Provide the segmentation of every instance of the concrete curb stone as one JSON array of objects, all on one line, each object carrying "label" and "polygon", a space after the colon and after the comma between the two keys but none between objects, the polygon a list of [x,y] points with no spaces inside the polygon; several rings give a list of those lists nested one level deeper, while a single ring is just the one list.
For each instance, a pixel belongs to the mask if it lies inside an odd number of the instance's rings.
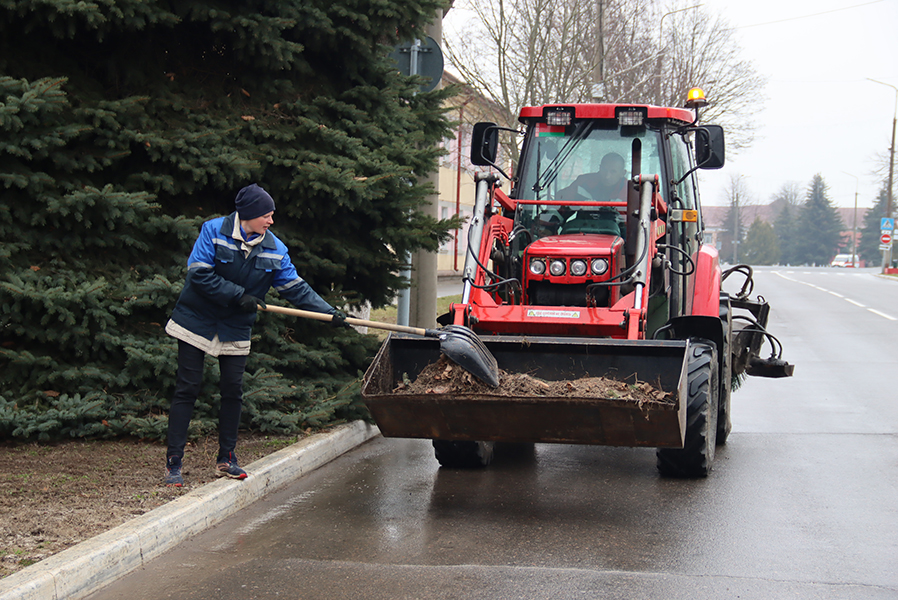
[{"label": "concrete curb stone", "polygon": [[312,436],[246,466],[250,476],[242,481],[223,479],[209,483],[177,499],[104,533],[87,540],[16,573],[0,581],[0,600],[78,600],[111,583],[189,538],[205,530],[259,499],[378,435],[378,428],[361,420],[337,427],[331,431]]}]

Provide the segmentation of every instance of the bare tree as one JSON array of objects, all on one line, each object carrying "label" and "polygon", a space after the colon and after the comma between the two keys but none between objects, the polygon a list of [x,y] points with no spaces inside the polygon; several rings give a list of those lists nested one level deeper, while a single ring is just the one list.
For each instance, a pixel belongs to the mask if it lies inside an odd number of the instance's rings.
[{"label": "bare tree", "polygon": [[722,231],[720,235],[721,249],[721,256],[733,263],[737,263],[739,259],[739,251],[738,246],[744,239],[746,232],[746,223],[751,223],[757,213],[757,201],[750,192],[742,175],[731,175],[725,193],[728,200],[729,208],[722,224]]},{"label": "bare tree", "polygon": [[697,9],[684,11],[672,15],[674,23],[663,33],[668,60],[664,61],[661,103],[676,103],[686,89],[692,86],[702,87],[711,101],[709,108],[703,112],[703,120],[724,126],[728,134],[728,150],[737,150],[749,146],[753,138],[755,117],[763,106],[763,89],[767,80],[759,75],[750,62],[741,58],[741,50],[733,38],[733,31],[721,17],[712,17]]},{"label": "bare tree", "polygon": [[596,83],[601,83],[603,101],[645,103],[680,106],[688,88],[703,85],[712,104],[705,112],[705,121],[712,120],[727,127],[730,148],[736,150],[749,144],[754,130],[753,117],[759,109],[764,82],[749,62],[742,60],[732,30],[724,20],[693,7],[661,9],[658,0],[460,0],[457,5],[472,15],[461,32],[446,31],[444,41],[450,62],[463,78],[503,108],[506,114],[505,126],[514,126],[519,106],[556,102],[586,102],[596,100]]}]

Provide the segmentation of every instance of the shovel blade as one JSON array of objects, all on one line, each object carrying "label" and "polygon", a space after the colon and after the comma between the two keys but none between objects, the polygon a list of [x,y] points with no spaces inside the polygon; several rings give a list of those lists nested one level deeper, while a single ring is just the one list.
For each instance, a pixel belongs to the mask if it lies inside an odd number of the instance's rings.
[{"label": "shovel blade", "polygon": [[494,388],[499,387],[499,377],[497,361],[477,335],[468,328],[458,325],[449,325],[437,330],[439,334],[441,353],[480,380]]}]

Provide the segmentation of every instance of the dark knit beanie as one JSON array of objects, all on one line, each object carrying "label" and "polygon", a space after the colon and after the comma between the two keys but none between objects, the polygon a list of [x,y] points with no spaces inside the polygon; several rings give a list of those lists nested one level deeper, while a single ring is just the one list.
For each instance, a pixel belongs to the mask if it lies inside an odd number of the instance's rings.
[{"label": "dark knit beanie", "polygon": [[238,193],[235,201],[236,209],[241,220],[251,220],[269,213],[275,211],[275,204],[272,198],[266,191],[256,184],[252,184],[241,189]]}]

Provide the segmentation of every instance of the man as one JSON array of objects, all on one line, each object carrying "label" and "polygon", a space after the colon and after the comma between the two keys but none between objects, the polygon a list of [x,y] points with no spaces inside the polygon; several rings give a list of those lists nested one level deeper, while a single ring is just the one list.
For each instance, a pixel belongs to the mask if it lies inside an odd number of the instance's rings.
[{"label": "man", "polygon": [[617,200],[627,201],[627,186],[625,162],[623,157],[616,153],[612,152],[603,156],[598,172],[580,175],[571,185],[561,191],[559,195],[559,200],[574,200],[583,199],[600,201]]},{"label": "man", "polygon": [[276,205],[271,196],[255,183],[240,190],[235,199],[236,211],[229,216],[212,219],[204,223],[189,258],[185,284],[165,331],[178,340],[178,367],[176,385],[170,408],[165,485],[181,487],[184,483],[181,471],[189,424],[197,397],[202,387],[204,355],[219,358],[221,405],[219,416],[219,449],[215,467],[217,476],[244,480],[248,475],[238,464],[235,452],[242,405],[242,385],[252,329],[258,306],[266,307],[262,299],[272,286],[297,308],[334,315],[333,324],[345,327],[345,315],[328,304],[298,275],[289,257],[287,248],[270,230]]},{"label": "man", "polygon": [[[584,174],[577,177],[572,184],[559,192],[557,199],[569,201],[582,200],[605,201],[613,200],[627,201],[627,184],[625,162],[621,155],[612,152],[603,156],[598,172]],[[608,225],[608,230],[622,229],[619,215],[612,209],[605,211],[597,211],[593,208],[580,206],[562,206],[546,209],[539,217],[539,236],[553,235],[561,231],[567,233],[580,232],[582,228],[570,228],[566,232],[563,226],[577,215],[590,215],[586,218],[598,219],[603,218],[614,222]]]}]

